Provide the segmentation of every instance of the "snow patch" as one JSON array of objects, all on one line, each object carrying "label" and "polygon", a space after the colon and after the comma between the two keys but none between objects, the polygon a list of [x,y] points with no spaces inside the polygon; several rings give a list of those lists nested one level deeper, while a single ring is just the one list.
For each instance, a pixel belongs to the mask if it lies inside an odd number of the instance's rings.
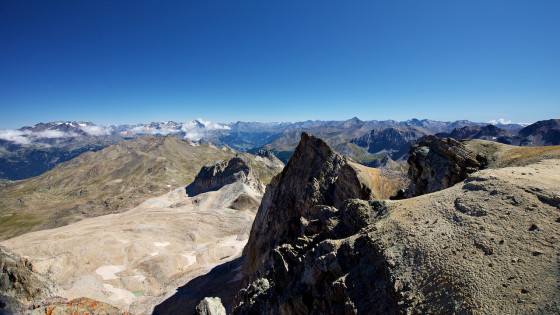
[{"label": "snow patch", "polygon": [[170,245],[172,243],[168,242],[154,242],[154,246],[159,247],[165,247]]},{"label": "snow patch", "polygon": [[195,255],[195,251],[191,251],[193,252],[188,252],[180,255],[185,258],[186,258],[188,262],[186,266],[185,264],[185,267],[188,267],[196,263],[197,261],[197,259]]},{"label": "snow patch", "polygon": [[126,269],[125,265],[109,265],[107,266],[103,266],[98,268],[95,272],[105,280],[111,280],[120,278],[116,275],[116,274]]}]

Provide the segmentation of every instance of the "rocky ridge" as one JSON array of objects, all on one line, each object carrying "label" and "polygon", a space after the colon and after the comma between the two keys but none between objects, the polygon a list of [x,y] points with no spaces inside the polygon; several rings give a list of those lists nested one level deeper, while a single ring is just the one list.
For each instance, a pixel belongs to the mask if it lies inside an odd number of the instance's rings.
[{"label": "rocky ridge", "polygon": [[[476,142],[468,148],[448,146],[446,151],[457,156],[466,153],[465,165],[476,162],[476,155],[487,156],[494,168],[469,172],[467,179],[441,191],[399,201],[373,201],[371,190],[341,157],[332,153],[324,142],[304,133],[301,142],[283,172],[272,181],[259,208],[243,258],[244,288],[238,292],[233,309],[234,314],[258,313],[277,314],[293,313],[304,314],[353,314],[472,313],[556,313],[560,312],[559,267],[557,255],[560,250],[560,195],[560,160],[554,157],[558,148],[525,150],[526,156],[514,149],[492,152],[494,143]],[[430,160],[433,156],[426,154],[418,156]]]},{"label": "rocky ridge", "polygon": [[467,126],[460,128],[455,129],[449,133],[438,133],[434,135],[440,138],[446,138],[450,137],[456,140],[465,140],[478,139],[483,140],[494,141],[502,143],[511,143],[510,139],[514,134],[493,125],[487,125],[485,126]]},{"label": "rocky ridge", "polygon": [[241,156],[236,156],[228,160],[223,160],[208,164],[202,167],[192,183],[186,187],[186,193],[192,197],[204,192],[213,191],[217,190],[228,184],[236,182],[240,182],[248,184],[253,184],[258,191],[264,191],[264,184],[257,179],[255,177],[247,159]]},{"label": "rocky ridge", "polygon": [[[295,283],[289,274],[290,264],[296,263],[298,254],[314,245],[315,237],[328,230],[341,235],[355,232],[357,227],[364,223],[365,217],[358,211],[351,210],[340,218],[347,226],[337,226],[337,209],[347,204],[347,200],[354,198],[367,199],[388,198],[379,194],[379,178],[374,176],[368,177],[374,170],[357,164],[333,151],[325,142],[307,133],[302,133],[301,142],[283,172],[273,179],[267,189],[252,228],[248,243],[244,250],[243,273],[247,289],[241,290],[237,297],[237,308],[233,311],[241,313],[255,311],[252,305],[256,303],[264,308],[255,308],[259,312],[272,312],[288,294],[294,294],[294,299],[298,298],[294,292],[285,293],[279,292]],[[269,300],[256,302],[265,295],[272,298],[275,302]]]}]

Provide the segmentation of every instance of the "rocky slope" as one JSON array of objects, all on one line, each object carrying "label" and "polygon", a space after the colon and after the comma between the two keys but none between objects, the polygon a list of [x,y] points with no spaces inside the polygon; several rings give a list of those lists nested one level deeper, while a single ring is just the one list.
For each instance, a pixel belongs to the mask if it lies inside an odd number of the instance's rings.
[{"label": "rocky slope", "polygon": [[[238,257],[247,240],[250,227],[254,217],[254,204],[244,205],[238,201],[243,196],[260,203],[261,193],[254,188],[259,186],[249,178],[241,179],[230,173],[232,179],[218,190],[210,189],[191,197],[187,195],[184,188],[179,188],[161,196],[149,199],[131,210],[121,213],[90,218],[59,228],[29,233],[0,243],[13,251],[27,258],[34,271],[46,276],[56,285],[58,295],[69,300],[85,297],[118,307],[119,311],[141,314],[151,313],[155,306],[168,298],[182,284],[209,271],[215,266]],[[249,173],[255,173],[248,158],[233,157],[230,161],[245,160]],[[36,298],[33,302],[42,309],[55,306]]]},{"label": "rocky slope", "polygon": [[[266,192],[252,228],[248,244],[244,250],[243,267],[244,287],[236,296],[233,313],[302,314],[333,314],[484,313],[542,313],[557,314],[560,310],[560,280],[558,254],[560,250],[560,161],[552,150],[559,148],[518,151],[514,148],[489,154],[489,164],[499,168],[480,170],[469,174],[467,179],[447,189],[409,199],[394,201],[372,201],[371,185],[363,181],[343,158],[331,152],[323,142],[304,133],[295,154],[281,174],[272,181]],[[495,143],[477,142],[470,148],[477,156],[491,152]]]},{"label": "rocky slope", "polygon": [[186,193],[192,197],[204,192],[217,190],[228,184],[236,182],[240,182],[248,184],[254,184],[256,190],[264,192],[264,184],[257,179],[255,177],[250,166],[248,159],[241,156],[236,156],[228,160],[219,161],[205,165],[202,168],[192,183],[186,187]]},{"label": "rocky slope", "polygon": [[48,298],[54,296],[54,290],[53,285],[48,278],[33,271],[32,265],[30,261],[21,257],[5,248],[0,246],[0,312],[15,313],[22,309],[30,306],[36,301]]},{"label": "rocky slope", "polygon": [[512,146],[483,140],[457,141],[451,138],[442,139],[435,136],[429,136],[411,147],[408,160],[408,176],[411,181],[411,185],[407,193],[410,196],[416,196],[444,189],[466,179],[469,174],[481,169],[524,165],[537,162],[543,159],[560,158],[560,147],[556,146],[538,147],[524,147]]},{"label": "rocky slope", "polygon": [[[148,199],[176,189],[192,181],[202,166],[211,161],[233,157],[238,153],[229,147],[218,148],[210,144],[201,145],[175,136],[161,137],[145,136],[115,144],[97,152],[87,152],[72,160],[59,165],[54,169],[39,176],[0,187],[0,192],[3,197],[0,201],[0,239],[5,239],[31,231],[61,226],[86,218],[105,214],[122,212],[138,205]],[[246,158],[250,161],[257,177],[266,182],[281,169],[281,165],[277,165],[269,159],[245,154]]]}]

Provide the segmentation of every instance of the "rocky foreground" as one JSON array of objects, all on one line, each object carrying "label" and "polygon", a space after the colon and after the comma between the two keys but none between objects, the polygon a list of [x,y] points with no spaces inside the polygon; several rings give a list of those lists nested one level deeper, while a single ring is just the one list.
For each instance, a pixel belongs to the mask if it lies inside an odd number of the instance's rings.
[{"label": "rocky foreground", "polygon": [[[475,146],[486,150],[484,156],[497,158],[479,169],[469,170],[464,181],[437,188],[443,190],[408,199],[376,201],[369,184],[359,177],[350,162],[335,153],[322,141],[304,133],[294,155],[282,173],[273,179],[266,192],[256,217],[242,258],[243,288],[237,293],[233,304],[225,306],[234,314],[386,314],[447,313],[523,314],[540,313],[556,314],[560,312],[560,156],[558,147],[542,152],[536,148],[490,147],[479,141]],[[452,154],[439,155],[440,166],[451,165],[452,173],[462,173],[460,164],[449,163]],[[424,158],[434,149],[425,145]],[[449,149],[448,153],[461,151]],[[451,173],[442,171],[442,176]]]}]

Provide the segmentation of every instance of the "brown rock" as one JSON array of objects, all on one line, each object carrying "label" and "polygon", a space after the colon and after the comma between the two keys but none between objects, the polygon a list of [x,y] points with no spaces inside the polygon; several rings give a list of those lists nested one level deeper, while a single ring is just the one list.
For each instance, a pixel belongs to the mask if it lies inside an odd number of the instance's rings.
[{"label": "brown rock", "polygon": [[317,205],[323,205],[339,207],[345,200],[353,198],[368,199],[375,198],[371,188],[358,180],[358,170],[350,164],[348,159],[335,152],[322,140],[304,132],[301,137],[301,141],[289,162],[282,172],[273,179],[267,188],[253,225],[248,243],[244,250],[244,254],[247,258],[244,264],[243,273],[250,279],[257,279],[264,275],[273,263],[273,249],[277,246],[284,243],[293,243],[300,237],[301,225],[300,218],[305,217]]},{"label": "brown rock", "polygon": [[219,297],[205,297],[196,307],[196,314],[199,315],[226,315],[226,312],[224,306],[223,306]]},{"label": "brown rock", "polygon": [[208,164],[203,166],[193,182],[186,187],[186,193],[192,197],[204,192],[215,191],[228,184],[239,182],[244,182],[257,181],[253,174],[253,172],[249,162],[244,156],[236,156],[228,160],[224,160]]},{"label": "brown rock", "polygon": [[435,136],[427,136],[426,138],[411,147],[409,154],[408,162],[409,166],[408,175],[412,183],[409,193],[413,196],[416,196],[444,189],[453,185],[467,178],[469,174],[474,172],[484,166],[485,159],[460,142],[450,138],[441,139]]}]

